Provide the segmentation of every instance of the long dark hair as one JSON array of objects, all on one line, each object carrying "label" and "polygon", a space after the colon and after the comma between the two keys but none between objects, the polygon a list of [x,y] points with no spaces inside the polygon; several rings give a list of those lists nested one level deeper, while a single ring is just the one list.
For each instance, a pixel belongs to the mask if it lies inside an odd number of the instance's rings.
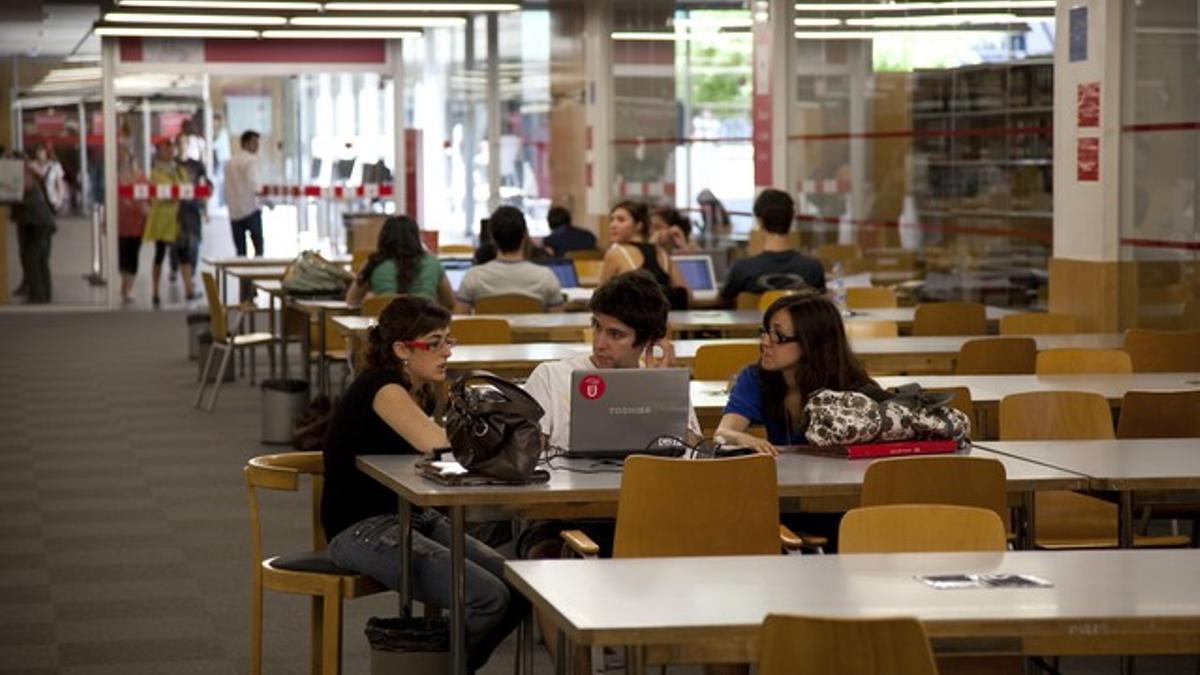
[{"label": "long dark hair", "polygon": [[446,327],[450,324],[451,314],[445,309],[429,299],[419,296],[403,294],[395,299],[380,313],[377,324],[369,330],[368,336],[367,369],[380,369],[398,372],[404,387],[424,406],[431,406],[433,402],[432,392],[428,390],[416,391],[393,347],[394,343],[407,341]]},{"label": "long dark hair", "polygon": [[[874,383],[851,350],[838,307],[824,295],[813,292],[802,292],[778,298],[764,313],[762,326],[769,331],[771,320],[777,312],[786,311],[790,314],[801,355],[793,370],[802,402],[819,389],[846,391],[857,390]],[[782,371],[765,371],[760,366],[759,370],[762,386],[766,417],[778,422],[787,422],[785,398],[789,392]]]},{"label": "long dark hair", "polygon": [[625,210],[630,216],[634,223],[639,240],[644,242],[648,241],[650,232],[649,217],[649,211],[647,206],[643,203],[630,200],[624,200],[614,205],[610,210],[610,214],[618,209]]},{"label": "long dark hair", "polygon": [[419,226],[414,219],[404,215],[387,217],[381,228],[378,237],[376,251],[371,254],[361,270],[358,281],[363,285],[367,284],[373,272],[379,265],[388,260],[393,260],[396,267],[397,292],[402,293],[407,292],[418,271],[423,257],[427,254],[421,242]]}]

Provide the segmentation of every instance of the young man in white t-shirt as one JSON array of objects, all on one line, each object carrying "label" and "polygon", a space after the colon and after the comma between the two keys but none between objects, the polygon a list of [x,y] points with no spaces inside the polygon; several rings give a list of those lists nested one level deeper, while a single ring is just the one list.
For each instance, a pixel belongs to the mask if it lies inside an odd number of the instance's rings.
[{"label": "young man in white t-shirt", "polygon": [[558,279],[550,268],[526,260],[524,253],[528,232],[524,216],[516,207],[500,206],[489,217],[492,236],[498,251],[496,258],[486,263],[470,268],[463,277],[456,292],[456,313],[470,313],[478,299],[501,295],[523,295],[539,300],[547,311],[562,311],[564,299]]},{"label": "young man in white t-shirt", "polygon": [[[571,376],[574,371],[604,368],[666,368],[675,366],[673,347],[666,337],[669,302],[660,285],[645,271],[633,271],[616,276],[595,290],[589,305],[592,315],[592,353],[537,365],[524,386],[545,411],[541,421],[542,431],[548,435],[552,447],[569,449],[570,425]],[[701,431],[693,409],[689,416],[689,430],[698,438]],[[690,443],[696,439],[686,439]]]}]

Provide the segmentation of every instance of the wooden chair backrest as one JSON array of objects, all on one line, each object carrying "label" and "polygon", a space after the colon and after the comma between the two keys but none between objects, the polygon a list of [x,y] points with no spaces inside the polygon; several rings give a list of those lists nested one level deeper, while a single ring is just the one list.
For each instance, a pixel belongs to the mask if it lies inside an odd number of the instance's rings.
[{"label": "wooden chair backrest", "polygon": [[360,315],[378,318],[381,313],[398,295],[394,294],[383,294],[367,297],[363,302],[360,311]]},{"label": "wooden chair backrest", "polygon": [[1069,440],[1114,439],[1113,421],[1108,401],[1100,394],[1089,392],[1063,391],[1043,391],[1014,394],[1002,398],[999,405],[999,435],[1001,440]]},{"label": "wooden chair backrest", "polygon": [[354,250],[352,254],[351,270],[355,275],[359,274],[373,251],[365,250]]},{"label": "wooden chair backrest", "polygon": [[1200,390],[1172,392],[1144,391],[1129,391],[1124,395],[1116,432],[1118,438],[1200,438]]},{"label": "wooden chair backrest", "polygon": [[904,252],[897,251],[884,254],[871,256],[874,270],[879,271],[911,271],[916,269],[916,258],[914,253],[905,251]]},{"label": "wooden chair backrest", "polygon": [[852,340],[856,338],[886,338],[897,337],[899,333],[898,322],[889,320],[872,321],[860,320],[844,322],[846,337]]},{"label": "wooden chair backrest", "polygon": [[1040,375],[1098,373],[1133,373],[1132,360],[1128,353],[1120,349],[1057,348],[1040,351],[1037,355],[1035,372]]},{"label": "wooden chair backrest", "polygon": [[467,244],[443,244],[438,246],[438,253],[451,255],[456,254],[474,254],[475,250],[474,246]]},{"label": "wooden chair backrest", "polygon": [[752,343],[719,343],[702,345],[698,348],[692,364],[693,379],[702,380],[727,380],[742,370],[747,365],[757,361],[760,353],[759,345]]},{"label": "wooden chair backrest", "polygon": [[229,334],[224,304],[220,295],[215,277],[211,272],[206,271],[201,274],[205,290],[210,317],[210,331],[213,341],[221,343],[226,342]]},{"label": "wooden chair backrest", "polygon": [[855,244],[824,244],[818,246],[815,250],[815,255],[818,259],[831,263],[848,259],[862,258],[862,252],[860,247]]},{"label": "wooden chair backrest", "polygon": [[252,562],[256,567],[263,559],[260,515],[257,488],[295,492],[299,489],[301,475],[311,475],[312,501],[310,515],[312,531],[312,549],[321,551],[327,546],[320,516],[323,491],[323,454],[319,451],[309,452],[293,452],[263,455],[251,458],[244,468],[250,514],[252,542]]},{"label": "wooden chair backrest", "polygon": [[925,391],[950,393],[952,397],[949,403],[950,406],[961,411],[971,419],[974,425],[975,413],[971,392],[968,387],[961,386],[957,387],[936,387],[924,389]]},{"label": "wooden chair backrest", "polygon": [[780,553],[778,494],[775,459],[766,455],[697,461],[634,455],[625,462],[619,496],[613,554],[615,558],[681,556],[772,554]]},{"label": "wooden chair backrest", "polygon": [[512,344],[512,336],[510,324],[505,319],[482,317],[456,317],[451,319],[450,328],[450,333],[460,344],[466,345]]},{"label": "wooden chair backrest", "polygon": [[975,507],[990,510],[1003,519],[1007,513],[1007,494],[1006,471],[1001,461],[989,458],[955,455],[876,460],[868,467],[864,477],[860,504],[865,507],[900,504],[934,504]]},{"label": "wooden chair backrest", "polygon": [[581,250],[574,250],[566,252],[564,257],[572,261],[585,260],[603,260],[604,255],[604,251],[599,249],[585,249]]},{"label": "wooden chair backrest", "polygon": [[999,325],[999,331],[1001,335],[1025,335],[1066,334],[1078,332],[1078,321],[1076,317],[1068,314],[1041,312],[1025,312],[1001,317]]},{"label": "wooden chair backrest", "polygon": [[856,675],[937,675],[938,671],[926,634],[920,622],[913,618],[846,619],[769,614],[764,621],[759,640],[758,675],[827,675],[835,673],[852,673]]},{"label": "wooden chair backrest", "polygon": [[856,508],[846,512],[839,526],[838,548],[839,554],[870,553],[1002,551],[1006,549],[1007,541],[1006,529],[1000,517],[991,509],[963,506],[920,504],[899,504]]},{"label": "wooden chair backrest", "polygon": [[1035,341],[1028,337],[998,337],[971,340],[964,342],[959,352],[956,362],[955,373],[961,375],[1018,374],[1030,374],[1034,372],[1037,356],[1037,346]]},{"label": "wooden chair backrest", "polygon": [[541,313],[546,311],[541,300],[528,296],[516,294],[506,294],[477,299],[474,306],[477,314],[526,314]]},{"label": "wooden chair backrest", "polygon": [[898,302],[895,292],[886,287],[877,286],[851,287],[846,289],[846,305],[850,309],[894,308],[898,306]]},{"label": "wooden chair backrest", "polygon": [[912,331],[913,336],[966,335],[987,335],[986,313],[982,303],[969,302],[937,302],[920,304],[916,307]]},{"label": "wooden chair backrest", "polygon": [[1200,330],[1155,330],[1134,328],[1125,333],[1123,349],[1130,354],[1135,372],[1189,372],[1200,371]]},{"label": "wooden chair backrest", "polygon": [[757,308],[759,312],[765,312],[777,299],[796,293],[796,290],[786,289],[779,289],[763,292],[759,298]]},{"label": "wooden chair backrest", "polygon": [[736,295],[735,308],[738,310],[757,310],[759,301],[761,294],[744,291]]},{"label": "wooden chair backrest", "polygon": [[577,278],[581,286],[588,286],[597,284],[603,268],[603,260],[587,259],[574,259],[573,262],[576,272]]}]

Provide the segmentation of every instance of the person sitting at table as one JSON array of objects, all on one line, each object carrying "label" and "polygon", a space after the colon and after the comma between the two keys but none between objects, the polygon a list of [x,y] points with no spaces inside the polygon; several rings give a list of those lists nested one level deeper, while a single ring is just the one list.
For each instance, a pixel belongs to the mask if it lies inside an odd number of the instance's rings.
[{"label": "person sitting at table", "polygon": [[552,206],[547,213],[547,222],[552,232],[543,239],[543,245],[554,257],[564,257],[569,252],[579,250],[592,250],[596,248],[596,236],[588,230],[573,225],[570,211],[563,206]]},{"label": "person sitting at table", "polygon": [[650,242],[649,218],[646,205],[630,201],[621,201],[610,212],[610,237],[612,244],[605,254],[598,283],[603,284],[619,274],[633,270],[646,270],[659,284],[669,299],[672,309],[686,309],[690,299],[690,292],[681,273],[665,249]]},{"label": "person sitting at table", "polygon": [[359,306],[368,293],[375,295],[406,293],[436,301],[448,310],[454,307],[453,290],[438,258],[426,251],[422,243],[418,224],[411,217],[400,215],[387,218],[383,224],[378,235],[376,251],[370,255],[347,291],[345,300],[352,306]]},{"label": "person sitting at table", "polygon": [[528,296],[540,300],[547,311],[563,311],[564,297],[557,277],[548,267],[530,262],[524,254],[528,233],[525,218],[521,211],[511,206],[500,206],[489,217],[492,238],[497,248],[496,259],[471,267],[464,276],[457,291],[456,313],[471,314],[475,302],[481,298],[512,294]]},{"label": "person sitting at table", "polygon": [[[736,377],[715,436],[723,438],[726,443],[750,447],[761,453],[776,455],[780,445],[805,444],[803,410],[807,397],[819,389],[850,391],[876,385],[853,353],[847,339],[839,310],[825,294],[808,291],[778,298],[764,313],[760,334],[760,361],[743,369]],[[751,425],[766,425],[766,439],[759,438],[747,432]]]},{"label": "person sitting at table", "polygon": [[651,241],[667,251],[670,255],[690,253],[700,249],[690,240],[693,225],[691,221],[678,210],[673,207],[655,209],[651,214],[650,219]]},{"label": "person sitting at table", "polygon": [[[449,333],[450,313],[426,298],[403,294],[386,306],[369,335],[368,365],[349,387],[333,414],[323,453],[325,474],[321,519],[329,540],[329,554],[337,566],[370,576],[392,589],[399,588],[399,531],[397,495],[356,468],[356,456],[370,454],[422,454],[432,456],[449,445],[445,430],[430,417],[435,405],[435,389],[443,384],[454,340]],[[525,599],[503,582],[503,556],[469,536],[466,545],[466,620],[469,669],[481,669],[494,650],[519,623],[529,608]],[[412,518],[412,575],[414,599],[443,607],[450,607],[450,526],[446,517],[433,509],[415,509]]]},{"label": "person sitting at table", "polygon": [[825,291],[825,275],[823,267],[819,261],[792,248],[787,236],[795,217],[795,203],[790,195],[778,189],[766,189],[755,199],[753,210],[757,223],[764,233],[763,251],[757,255],[738,260],[731,268],[721,292],[721,300],[731,306],[740,292],[761,293],[768,290],[808,288]]}]

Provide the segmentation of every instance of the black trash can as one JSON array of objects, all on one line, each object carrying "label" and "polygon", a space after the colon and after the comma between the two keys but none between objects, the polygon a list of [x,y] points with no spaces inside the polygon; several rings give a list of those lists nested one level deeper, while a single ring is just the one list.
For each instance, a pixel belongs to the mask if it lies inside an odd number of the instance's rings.
[{"label": "black trash can", "polygon": [[446,620],[439,618],[412,618],[404,617],[386,618],[372,617],[368,621],[365,631],[371,647],[371,675],[393,675],[397,673],[408,675],[442,675],[450,671],[449,630]]},{"label": "black trash can", "polygon": [[306,380],[288,379],[267,379],[261,383],[262,398],[262,430],[261,441],[265,443],[291,444],[295,422],[303,414],[309,399],[309,384]]},{"label": "black trash can", "polygon": [[[207,329],[199,333],[197,338],[198,360],[198,377],[202,377],[204,372],[204,367],[213,342],[211,333]],[[207,379],[207,383],[212,383],[216,381],[217,374],[220,363],[220,355],[216,355]],[[235,379],[236,364],[231,363],[229,367],[227,368],[223,382],[229,382]]]},{"label": "black trash can", "polygon": [[208,332],[210,323],[208,313],[190,313],[186,316],[188,336],[188,356],[189,360],[196,360],[200,358],[200,351],[199,338],[202,333]]}]

